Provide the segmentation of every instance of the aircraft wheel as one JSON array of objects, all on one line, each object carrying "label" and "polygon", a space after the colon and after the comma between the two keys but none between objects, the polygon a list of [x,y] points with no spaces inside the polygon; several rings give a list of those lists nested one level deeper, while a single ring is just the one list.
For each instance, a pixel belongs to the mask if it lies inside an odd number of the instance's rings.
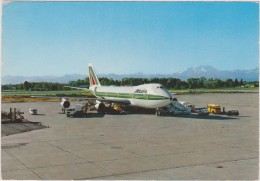
[{"label": "aircraft wheel", "polygon": [[156,116],[160,116],[161,114],[161,112],[157,110],[156,111]]},{"label": "aircraft wheel", "polygon": [[98,108],[98,114],[105,114],[105,105],[102,103],[101,103]]}]

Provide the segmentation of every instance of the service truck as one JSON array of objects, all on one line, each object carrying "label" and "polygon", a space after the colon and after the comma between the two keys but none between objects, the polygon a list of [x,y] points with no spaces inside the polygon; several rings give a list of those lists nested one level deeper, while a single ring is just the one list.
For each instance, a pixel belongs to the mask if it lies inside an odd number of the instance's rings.
[{"label": "service truck", "polygon": [[74,108],[70,108],[66,109],[66,113],[67,117],[78,117],[85,116],[87,111],[87,107],[85,105],[81,104],[76,104]]}]

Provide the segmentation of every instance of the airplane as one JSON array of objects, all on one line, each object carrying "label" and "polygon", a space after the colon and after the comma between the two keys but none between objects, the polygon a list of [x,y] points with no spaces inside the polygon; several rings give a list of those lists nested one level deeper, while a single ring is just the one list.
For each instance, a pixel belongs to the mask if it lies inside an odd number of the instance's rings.
[{"label": "airplane", "polygon": [[[90,85],[89,88],[83,88],[66,86],[73,89],[92,91],[91,92],[96,98],[80,98],[78,99],[90,101],[98,111],[104,113],[105,107],[105,103],[110,103],[110,105],[117,106],[123,105],[143,108],[148,109],[155,109],[157,110],[170,104],[174,98],[173,98],[171,93],[160,84],[152,83],[148,84],[144,84],[136,86],[103,86],[101,85],[93,67],[90,63],[88,66],[89,76],[89,81]],[[60,104],[63,110],[69,108],[70,104],[67,98],[62,98]]]}]

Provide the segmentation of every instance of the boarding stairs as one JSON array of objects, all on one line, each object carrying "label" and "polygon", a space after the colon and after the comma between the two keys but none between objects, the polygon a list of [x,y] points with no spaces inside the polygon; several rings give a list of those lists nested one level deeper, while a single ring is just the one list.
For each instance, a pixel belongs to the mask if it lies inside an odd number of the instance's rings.
[{"label": "boarding stairs", "polygon": [[180,101],[175,100],[173,101],[167,106],[170,113],[175,114],[191,114],[191,111],[179,102]]}]

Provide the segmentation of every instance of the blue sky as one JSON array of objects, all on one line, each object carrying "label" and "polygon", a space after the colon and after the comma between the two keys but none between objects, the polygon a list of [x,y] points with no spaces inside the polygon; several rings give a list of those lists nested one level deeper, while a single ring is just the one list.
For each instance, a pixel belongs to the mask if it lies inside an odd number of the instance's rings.
[{"label": "blue sky", "polygon": [[87,74],[87,64],[92,63],[98,73],[115,73],[120,74],[142,72],[147,74],[152,73],[166,74],[180,71],[192,66],[209,65],[221,70],[248,69],[258,67],[258,16],[258,4],[251,2],[14,2],[3,6],[2,27],[2,75],[21,75],[25,76],[44,75]]}]

